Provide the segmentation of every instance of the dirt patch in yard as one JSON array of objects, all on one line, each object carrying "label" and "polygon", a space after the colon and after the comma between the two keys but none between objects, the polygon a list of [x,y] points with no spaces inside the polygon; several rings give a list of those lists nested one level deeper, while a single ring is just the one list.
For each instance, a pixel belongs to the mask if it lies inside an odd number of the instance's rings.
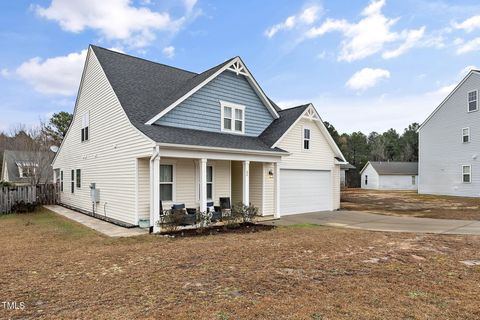
[{"label": "dirt patch in yard", "polygon": [[480,236],[415,235],[411,234],[386,233],[308,226],[280,227],[270,231],[242,234],[220,234],[212,237],[168,238],[148,235],[122,239],[106,238],[75,223],[47,212],[34,214],[0,217],[1,262],[0,267],[0,301],[25,302],[25,309],[13,311],[0,308],[0,318],[81,319],[346,319],[480,319],[478,300],[480,293],[480,266],[463,262],[479,260]]},{"label": "dirt patch in yard", "polygon": [[420,195],[413,191],[390,191],[376,190],[354,189],[347,189],[342,191],[341,204],[341,209],[356,211],[366,211],[380,214],[400,216],[407,216],[446,219],[480,220],[480,198],[473,198],[429,195]]}]

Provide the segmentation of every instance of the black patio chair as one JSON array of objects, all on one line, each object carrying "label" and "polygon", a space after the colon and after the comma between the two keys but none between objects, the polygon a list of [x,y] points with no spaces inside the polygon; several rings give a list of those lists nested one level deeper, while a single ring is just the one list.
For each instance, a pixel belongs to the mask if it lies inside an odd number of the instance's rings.
[{"label": "black patio chair", "polygon": [[183,204],[173,204],[171,208],[171,214],[178,212],[182,212],[186,215],[185,216],[182,222],[182,225],[186,226],[187,225],[195,225],[196,223],[196,210],[192,213],[191,209],[186,210],[185,204],[181,203]]}]

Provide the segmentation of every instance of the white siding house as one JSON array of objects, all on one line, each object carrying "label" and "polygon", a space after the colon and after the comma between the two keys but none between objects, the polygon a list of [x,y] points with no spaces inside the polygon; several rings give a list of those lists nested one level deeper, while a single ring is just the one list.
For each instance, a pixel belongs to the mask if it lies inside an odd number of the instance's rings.
[{"label": "white siding house", "polygon": [[361,171],[361,188],[366,189],[395,190],[417,190],[418,186],[418,163],[414,162],[379,162],[369,161]]},{"label": "white siding house", "polygon": [[475,197],[480,197],[480,113],[479,109],[480,71],[472,70],[457,86],[424,122],[419,129],[419,193]]},{"label": "white siding house", "polygon": [[282,110],[268,98],[238,56],[199,74],[141,59],[90,45],[75,107],[73,120],[65,138],[52,164],[60,184],[60,203],[84,213],[116,223],[129,226],[139,225],[139,220],[148,219],[154,231],[158,231],[158,222],[161,211],[180,203],[190,208],[206,212],[208,202],[219,206],[219,198],[230,198],[233,203],[239,202],[256,205],[262,215],[278,217],[285,214],[338,209],[340,204],[340,165],[346,163],[342,154],[332,139],[313,105],[309,104]]}]

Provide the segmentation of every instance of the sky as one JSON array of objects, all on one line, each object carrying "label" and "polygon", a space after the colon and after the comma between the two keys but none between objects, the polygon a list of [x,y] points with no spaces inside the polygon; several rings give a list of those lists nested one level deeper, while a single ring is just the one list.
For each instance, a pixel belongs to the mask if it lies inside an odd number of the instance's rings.
[{"label": "sky", "polygon": [[268,96],[284,108],[312,102],[323,119],[333,124],[339,132],[383,132],[392,127],[400,132],[412,122],[422,123],[470,69],[480,67],[480,5],[478,1],[369,0],[316,1],[246,0],[240,1],[174,0],[57,0],[33,1],[0,1],[0,130],[7,130],[21,123],[29,126],[47,119],[57,111],[73,111],[88,44],[93,44],[195,72],[201,72],[237,55],[241,57]]}]

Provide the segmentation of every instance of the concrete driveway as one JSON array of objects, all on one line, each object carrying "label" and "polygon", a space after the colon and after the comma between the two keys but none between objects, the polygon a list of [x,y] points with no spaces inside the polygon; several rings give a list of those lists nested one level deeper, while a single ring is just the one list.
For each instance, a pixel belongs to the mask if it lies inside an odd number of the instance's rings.
[{"label": "concrete driveway", "polygon": [[405,232],[424,233],[449,234],[480,235],[480,221],[438,219],[407,217],[398,217],[367,213],[368,212],[345,211],[319,212],[282,216],[280,220],[271,222],[276,225],[314,224],[337,227],[341,227],[366,230],[392,232]]}]

